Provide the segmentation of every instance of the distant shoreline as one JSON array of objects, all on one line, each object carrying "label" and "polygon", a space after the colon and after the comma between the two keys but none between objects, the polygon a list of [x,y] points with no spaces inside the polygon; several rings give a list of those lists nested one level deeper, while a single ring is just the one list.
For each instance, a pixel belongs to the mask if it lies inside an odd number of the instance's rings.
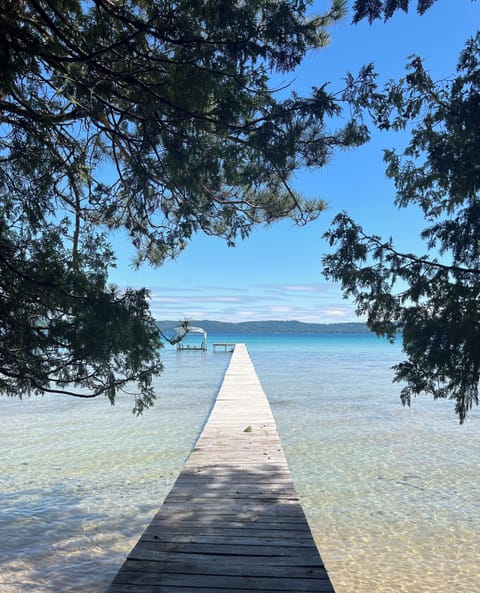
[{"label": "distant shoreline", "polygon": [[[203,328],[208,333],[214,334],[245,335],[301,335],[324,334],[345,334],[358,333],[367,334],[372,332],[365,323],[357,322],[330,323],[326,324],[316,323],[308,323],[297,321],[282,321],[278,320],[262,321],[250,321],[234,323],[210,320],[191,320],[191,325]],[[160,320],[156,322],[163,333],[170,333],[174,331],[174,328],[179,326],[182,321]]]}]

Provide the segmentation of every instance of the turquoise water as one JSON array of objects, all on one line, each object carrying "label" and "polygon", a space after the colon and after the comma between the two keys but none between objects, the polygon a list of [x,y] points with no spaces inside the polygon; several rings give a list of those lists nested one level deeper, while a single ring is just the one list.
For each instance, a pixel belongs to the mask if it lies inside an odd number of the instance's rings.
[{"label": "turquoise water", "polygon": [[[338,593],[473,593],[480,590],[480,571],[477,560],[480,537],[480,500],[477,493],[477,457],[480,441],[480,416],[476,410],[465,426],[458,426],[451,402],[433,402],[428,398],[417,398],[410,409],[401,407],[398,385],[392,385],[390,367],[402,357],[399,349],[369,335],[329,336],[288,337],[209,336],[209,341],[245,341],[275,415],[291,470],[323,558]],[[133,402],[127,397],[112,408],[105,400],[83,401],[67,398],[0,399],[1,426],[0,523],[0,589],[1,593],[52,592],[102,593],[165,497],[202,427],[228,364],[229,355],[209,349],[206,353],[164,350],[165,372],[157,384],[158,402],[139,419],[130,414]]]}]

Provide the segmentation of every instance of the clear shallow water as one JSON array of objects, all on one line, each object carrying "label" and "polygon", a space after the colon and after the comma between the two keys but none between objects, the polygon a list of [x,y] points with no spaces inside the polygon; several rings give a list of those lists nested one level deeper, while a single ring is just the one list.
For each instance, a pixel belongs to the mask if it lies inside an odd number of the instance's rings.
[{"label": "clear shallow water", "polygon": [[288,354],[288,346],[281,355],[282,365],[272,366],[267,352],[253,352],[252,357],[265,390],[269,395],[284,444],[289,464],[323,558],[326,563],[337,593],[454,593],[474,593],[480,591],[480,569],[478,565],[478,549],[480,542],[480,499],[478,495],[478,454],[480,442],[480,418],[477,409],[466,425],[460,427],[454,415],[452,402],[434,402],[428,398],[417,398],[410,409],[402,407],[399,398],[400,385],[392,385],[390,367],[401,358],[401,351],[369,336],[355,339],[331,338],[328,346],[303,348],[297,360]]},{"label": "clear shallow water", "polygon": [[[459,427],[450,402],[433,402],[426,397],[415,400],[411,410],[402,408],[398,398],[399,386],[391,384],[390,368],[401,356],[400,350],[370,336],[287,337],[210,336],[210,341],[246,341],[260,379],[272,405],[291,470],[322,555],[338,593],[474,593],[480,590],[480,572],[477,562],[480,539],[480,500],[477,493],[477,457],[480,441],[480,417],[477,410],[466,425]],[[45,397],[22,401],[0,398],[0,566],[1,593],[52,592],[102,593],[166,495],[200,431],[221,382],[229,357],[225,353],[164,351],[166,371],[158,383],[158,402],[139,419],[130,414],[133,402],[123,399],[113,409],[105,400],[83,401]]]}]

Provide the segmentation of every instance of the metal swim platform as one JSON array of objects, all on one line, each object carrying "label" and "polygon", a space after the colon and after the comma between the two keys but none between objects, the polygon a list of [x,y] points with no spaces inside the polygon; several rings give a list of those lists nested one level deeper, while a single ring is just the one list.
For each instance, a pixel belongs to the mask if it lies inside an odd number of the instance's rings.
[{"label": "metal swim platform", "polygon": [[247,593],[260,592],[279,593],[322,592],[335,593],[316,546],[292,482],[270,407],[244,344],[237,344],[212,411],[197,444],[162,506],[122,566],[106,593]]}]

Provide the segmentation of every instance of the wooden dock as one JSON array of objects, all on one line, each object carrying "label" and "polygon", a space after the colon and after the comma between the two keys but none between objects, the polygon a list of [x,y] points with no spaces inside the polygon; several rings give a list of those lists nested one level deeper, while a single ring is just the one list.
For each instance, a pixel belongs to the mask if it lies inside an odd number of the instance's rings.
[{"label": "wooden dock", "polygon": [[233,352],[236,344],[235,343],[223,342],[216,342],[218,343],[213,343],[213,351],[219,350],[220,349],[224,351],[225,352]]},{"label": "wooden dock", "polygon": [[316,546],[292,482],[270,407],[244,344],[237,344],[213,409],[195,448],[162,506],[115,577],[107,593],[266,593],[335,592]]}]

